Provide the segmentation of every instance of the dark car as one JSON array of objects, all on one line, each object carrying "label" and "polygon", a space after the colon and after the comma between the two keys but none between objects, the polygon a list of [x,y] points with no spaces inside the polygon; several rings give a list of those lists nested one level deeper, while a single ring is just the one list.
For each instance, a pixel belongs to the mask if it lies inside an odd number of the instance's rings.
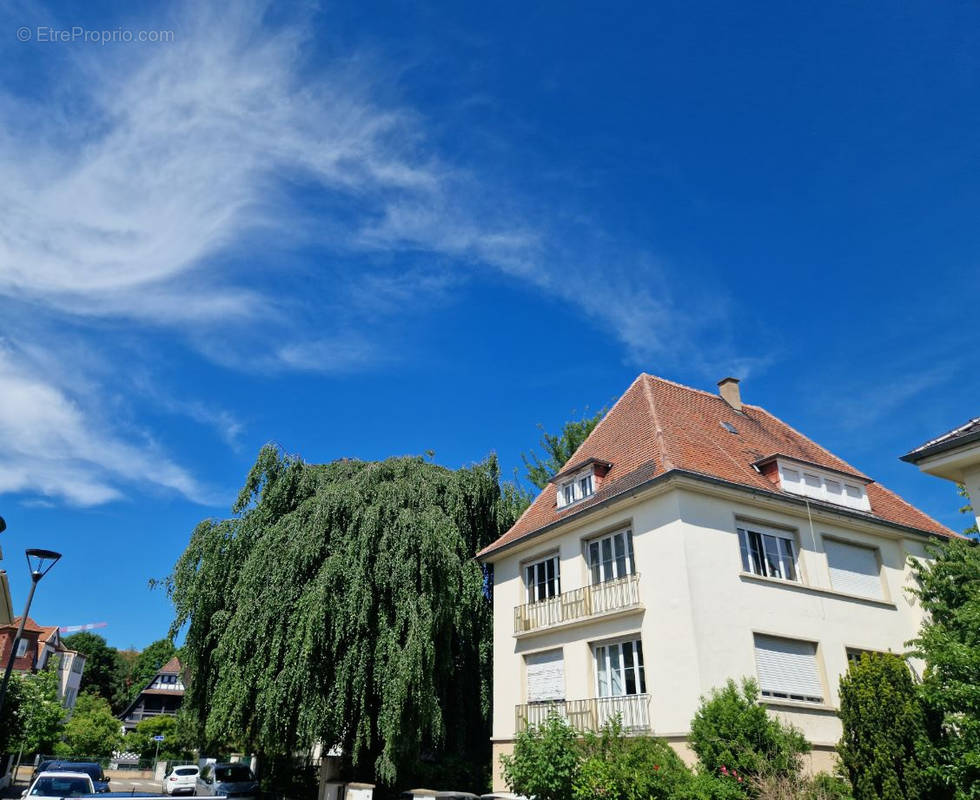
[{"label": "dark car", "polygon": [[48,771],[64,771],[85,773],[91,777],[96,794],[103,794],[109,791],[109,778],[105,776],[101,765],[96,762],[79,762],[54,760],[41,762],[35,772]]},{"label": "dark car", "polygon": [[203,795],[220,796],[231,798],[247,798],[251,800],[258,800],[260,793],[259,785],[254,775],[248,766],[242,763],[225,762],[214,764],[204,770],[198,779],[198,789],[197,794]]}]

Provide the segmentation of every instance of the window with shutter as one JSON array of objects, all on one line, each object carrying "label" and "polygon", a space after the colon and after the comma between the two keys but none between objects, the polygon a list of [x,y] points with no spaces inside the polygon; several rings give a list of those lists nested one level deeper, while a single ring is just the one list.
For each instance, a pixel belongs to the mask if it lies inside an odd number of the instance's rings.
[{"label": "window with shutter", "polygon": [[817,703],[823,703],[823,688],[817,662],[815,643],[755,634],[755,653],[760,692],[765,697]]},{"label": "window with shutter", "polygon": [[838,591],[875,599],[884,599],[883,589],[877,553],[873,549],[844,543],[829,539],[824,539],[824,548],[827,556],[832,588]]},{"label": "window with shutter", "polygon": [[552,702],[563,700],[565,692],[563,662],[563,652],[559,650],[525,656],[527,683],[527,697],[528,703]]}]

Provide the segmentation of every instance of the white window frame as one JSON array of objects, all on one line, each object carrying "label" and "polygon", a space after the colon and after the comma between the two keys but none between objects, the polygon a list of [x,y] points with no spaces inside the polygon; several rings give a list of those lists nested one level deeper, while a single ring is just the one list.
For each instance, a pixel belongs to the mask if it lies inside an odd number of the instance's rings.
[{"label": "white window frame", "polygon": [[[593,665],[595,676],[595,697],[600,698],[636,696],[647,694],[645,662],[641,638],[637,633],[636,637],[599,642],[592,646]],[[612,687],[614,674],[618,676],[619,686],[623,691],[613,694]],[[628,691],[631,678],[633,683],[634,692]],[[603,673],[607,676],[603,684]]]},{"label": "white window frame", "polygon": [[787,492],[862,511],[871,512],[871,507],[864,482],[838,473],[823,470],[809,465],[777,458],[777,464],[781,488]]},{"label": "white window frame", "polygon": [[595,494],[595,480],[593,468],[591,466],[585,470],[580,471],[559,483],[557,487],[556,502],[558,508],[565,508]]},{"label": "white window frame", "polygon": [[[522,566],[522,574],[524,582],[526,602],[530,604],[543,601],[561,595],[560,570],[560,560],[557,552],[547,556],[526,562]],[[549,566],[554,571],[549,579],[548,572]]]},{"label": "white window frame", "polygon": [[26,656],[29,642],[26,638],[22,638],[18,641],[17,648],[15,658],[21,658]]},{"label": "white window frame", "polygon": [[799,562],[799,550],[795,534],[791,531],[781,530],[740,521],[736,524],[742,568],[743,572],[793,583],[803,583]]},{"label": "white window frame", "polygon": [[[821,655],[819,643],[811,640],[802,639],[755,631],[753,635],[753,654],[756,664],[756,674],[759,682],[760,694],[765,700],[776,702],[790,702],[813,705],[824,705],[827,691],[821,661]],[[758,643],[760,638],[764,639],[781,641],[798,645],[806,645],[813,648],[812,656],[816,680],[820,687],[820,695],[797,693],[764,688],[762,677],[759,673]]]},{"label": "white window frame", "polygon": [[[609,581],[623,578],[636,574],[635,554],[631,527],[627,527],[589,539],[585,543],[586,560],[591,585],[600,585]],[[617,537],[620,537],[622,553],[617,548]],[[593,560],[594,553],[598,553],[598,564]],[[607,542],[609,558],[605,558]]]}]

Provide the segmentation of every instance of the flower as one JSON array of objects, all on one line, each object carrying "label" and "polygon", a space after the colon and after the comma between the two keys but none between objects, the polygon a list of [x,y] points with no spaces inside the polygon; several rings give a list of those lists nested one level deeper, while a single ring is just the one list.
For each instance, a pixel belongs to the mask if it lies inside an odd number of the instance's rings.
[{"label": "flower", "polygon": [[656,764],[654,766],[654,770],[657,771],[659,771],[660,767],[660,765]]}]

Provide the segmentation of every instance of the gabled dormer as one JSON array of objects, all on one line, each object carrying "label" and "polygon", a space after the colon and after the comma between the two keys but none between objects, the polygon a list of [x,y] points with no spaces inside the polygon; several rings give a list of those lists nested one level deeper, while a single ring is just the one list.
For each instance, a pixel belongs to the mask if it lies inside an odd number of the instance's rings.
[{"label": "gabled dormer", "polygon": [[780,454],[775,454],[755,462],[755,466],[783,491],[860,511],[871,512],[871,506],[866,487],[871,481],[862,475],[835,470]]},{"label": "gabled dormer", "polygon": [[584,461],[579,462],[560,472],[551,478],[550,483],[556,487],[556,505],[558,509],[563,509],[573,505],[595,494],[612,465],[610,462],[594,458],[590,458]]}]

